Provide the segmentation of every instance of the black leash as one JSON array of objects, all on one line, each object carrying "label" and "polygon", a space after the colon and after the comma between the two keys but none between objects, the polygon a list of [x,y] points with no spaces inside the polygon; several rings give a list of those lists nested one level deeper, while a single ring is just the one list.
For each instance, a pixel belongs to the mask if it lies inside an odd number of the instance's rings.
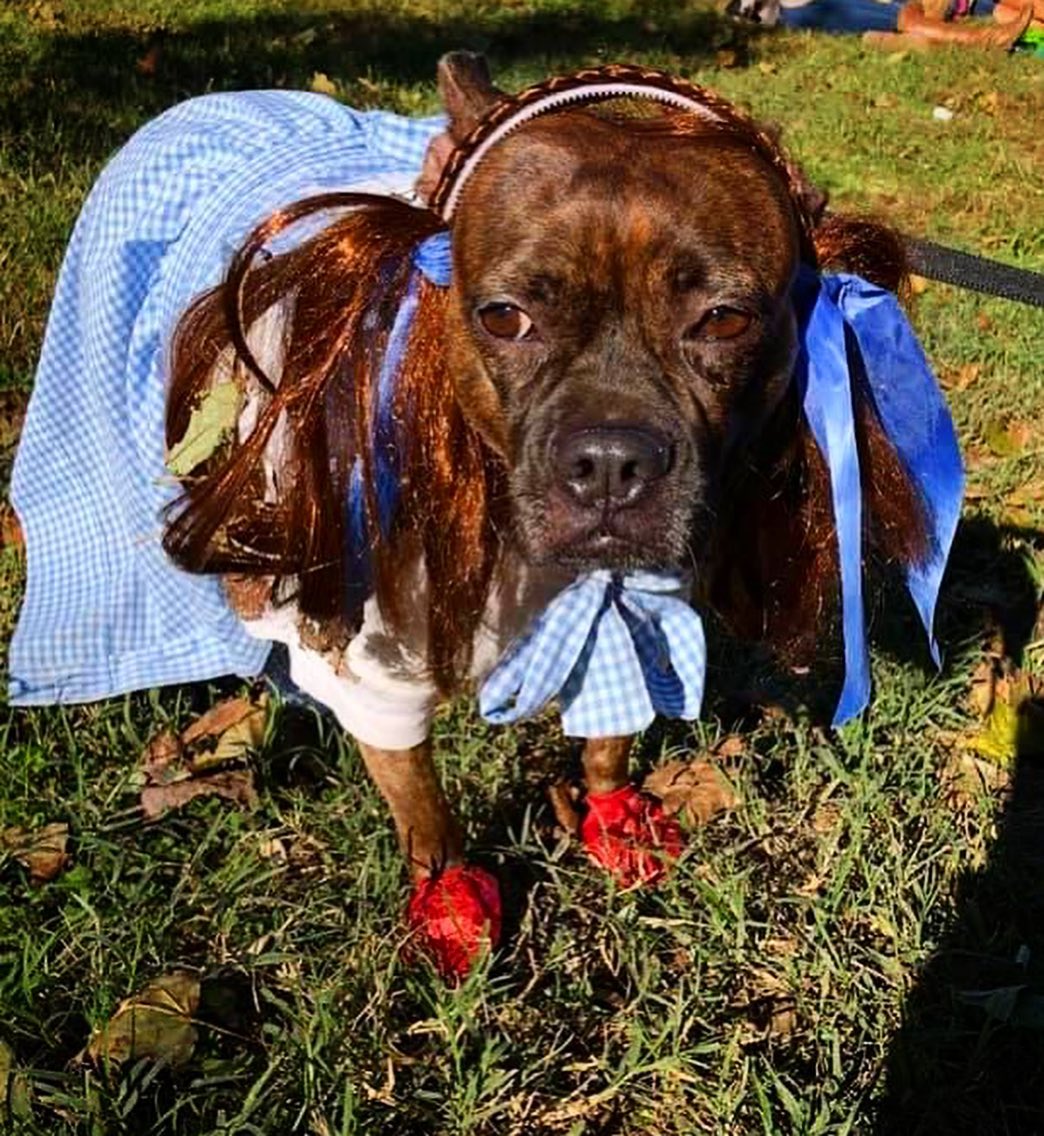
[{"label": "black leash", "polygon": [[981,293],[1044,308],[1044,274],[1014,267],[903,234],[902,239],[906,249],[910,268],[917,275]]}]

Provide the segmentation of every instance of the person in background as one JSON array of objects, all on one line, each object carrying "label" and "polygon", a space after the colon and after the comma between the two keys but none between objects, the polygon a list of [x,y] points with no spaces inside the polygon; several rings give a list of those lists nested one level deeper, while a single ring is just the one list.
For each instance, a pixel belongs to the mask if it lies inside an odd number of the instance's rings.
[{"label": "person in background", "polygon": [[[1009,51],[1033,24],[1044,27],[1044,0],[731,0],[726,11],[731,15],[768,25],[812,29],[836,33],[863,33],[864,41],[886,48],[928,47],[941,44],[957,44]],[[991,16],[992,20],[969,19],[971,16]]]}]

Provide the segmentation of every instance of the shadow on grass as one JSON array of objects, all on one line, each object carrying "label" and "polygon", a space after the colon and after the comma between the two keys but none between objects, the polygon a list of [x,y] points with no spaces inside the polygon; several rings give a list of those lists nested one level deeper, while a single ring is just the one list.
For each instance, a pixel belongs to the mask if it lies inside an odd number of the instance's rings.
[{"label": "shadow on grass", "polygon": [[0,45],[0,76],[7,79],[0,94],[0,117],[6,133],[35,158],[97,161],[124,140],[132,127],[177,101],[210,91],[268,87],[308,88],[314,72],[323,72],[340,83],[347,99],[360,106],[381,103],[390,109],[401,109],[401,88],[433,82],[437,58],[449,49],[466,48],[487,53],[496,72],[508,68],[544,72],[575,65],[578,59],[625,60],[636,53],[682,56],[691,64],[750,33],[714,13],[665,0],[645,0],[619,16],[607,15],[598,4],[577,0],[551,12],[489,7],[476,15],[452,10],[439,16],[374,10],[290,14],[194,24],[185,30],[151,32],[111,31],[75,36],[52,35],[28,60],[17,50],[8,56]]},{"label": "shadow on grass", "polygon": [[[907,999],[902,1026],[892,1042],[874,1131],[883,1136],[965,1136],[1028,1136],[1044,1132],[1044,698],[1030,694],[1018,707],[1013,777],[987,864],[958,881],[950,925]],[[1012,539],[1042,547],[1044,534],[1026,530],[1003,529],[975,520],[965,525],[956,552],[944,616],[951,632],[988,628],[1002,639],[1004,655],[1018,665],[1033,630],[1040,594]]]}]

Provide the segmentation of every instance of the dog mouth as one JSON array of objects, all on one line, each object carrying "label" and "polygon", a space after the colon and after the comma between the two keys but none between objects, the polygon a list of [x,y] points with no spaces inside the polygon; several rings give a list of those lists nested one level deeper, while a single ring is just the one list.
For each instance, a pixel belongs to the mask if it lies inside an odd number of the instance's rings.
[{"label": "dog mouth", "polygon": [[592,522],[557,527],[553,535],[549,533],[534,548],[530,542],[530,558],[536,562],[551,563],[579,572],[603,569],[630,571],[642,569],[670,569],[678,566],[682,550],[671,546],[674,542],[668,540],[661,525],[654,526],[655,531],[649,531],[648,525],[642,525],[637,518],[622,514],[606,513]]}]

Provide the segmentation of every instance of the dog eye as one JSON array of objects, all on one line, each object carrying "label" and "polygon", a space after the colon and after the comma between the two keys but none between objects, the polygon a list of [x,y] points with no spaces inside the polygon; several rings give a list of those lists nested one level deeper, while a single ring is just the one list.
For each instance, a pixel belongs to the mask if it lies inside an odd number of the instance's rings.
[{"label": "dog eye", "polygon": [[724,340],[735,338],[747,330],[752,321],[752,316],[748,313],[729,307],[722,306],[713,308],[686,332],[686,338],[702,337],[707,339]]},{"label": "dog eye", "polygon": [[521,340],[529,335],[533,327],[533,322],[527,314],[515,305],[504,302],[497,302],[486,305],[479,312],[479,319],[486,331],[495,337],[500,339]]}]

